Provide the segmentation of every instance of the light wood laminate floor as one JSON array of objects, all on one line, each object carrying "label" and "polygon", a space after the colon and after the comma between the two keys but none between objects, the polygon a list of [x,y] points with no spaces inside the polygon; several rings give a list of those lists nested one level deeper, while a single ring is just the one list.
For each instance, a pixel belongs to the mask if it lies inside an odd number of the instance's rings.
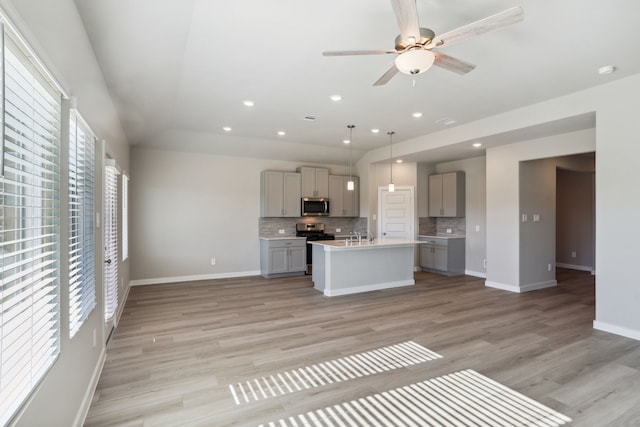
[{"label": "light wood laminate floor", "polygon": [[[416,286],[329,298],[314,290],[309,276],[268,280],[257,277],[132,287],[120,323],[109,344],[106,361],[85,426],[197,426],[258,425],[470,368],[573,419],[571,426],[640,426],[640,342],[594,330],[594,280],[590,273],[558,269],[558,288],[519,294],[484,287],[482,279],[467,276],[445,277],[419,272],[415,274]],[[439,354],[442,358],[331,384],[241,404],[235,402],[228,386],[409,341],[410,341]]]}]

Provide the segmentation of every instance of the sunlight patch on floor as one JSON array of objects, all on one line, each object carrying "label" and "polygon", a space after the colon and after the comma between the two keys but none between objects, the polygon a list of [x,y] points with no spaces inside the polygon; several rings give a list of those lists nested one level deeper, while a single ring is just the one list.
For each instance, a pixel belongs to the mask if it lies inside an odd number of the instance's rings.
[{"label": "sunlight patch on floor", "polygon": [[288,427],[399,426],[491,426],[536,426],[555,427],[569,423],[571,419],[499,383],[472,370],[464,370],[429,380],[317,410],[260,425],[259,427]]},{"label": "sunlight patch on floor", "polygon": [[258,378],[252,380],[229,385],[229,389],[236,404],[247,403],[325,385],[354,379],[414,365],[441,358],[442,356],[412,341],[402,343],[373,350],[337,359]]}]

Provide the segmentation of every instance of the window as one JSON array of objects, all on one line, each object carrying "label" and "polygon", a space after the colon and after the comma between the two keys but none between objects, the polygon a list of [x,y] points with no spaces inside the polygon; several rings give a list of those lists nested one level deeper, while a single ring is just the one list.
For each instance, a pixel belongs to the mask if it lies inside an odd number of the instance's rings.
[{"label": "window", "polygon": [[125,261],[128,257],[128,247],[129,243],[128,234],[128,187],[129,177],[123,174],[122,177],[122,260]]},{"label": "window", "polygon": [[113,160],[107,160],[107,166],[105,167],[104,222],[105,267],[104,276],[105,310],[105,321],[111,320],[115,315],[118,303],[118,278],[117,221],[117,179],[118,171]]},{"label": "window", "polygon": [[1,30],[4,38],[0,51],[3,75],[2,88],[4,99],[2,115],[2,200],[0,225],[0,425],[6,424],[26,399],[54,362],[60,351],[60,262],[59,219],[61,93],[48,82],[33,56],[25,54],[14,33],[5,27]]},{"label": "window", "polygon": [[94,218],[95,148],[94,143],[95,137],[78,112],[72,110],[70,115],[69,142],[69,306],[70,336],[73,337],[96,305],[95,280]]}]

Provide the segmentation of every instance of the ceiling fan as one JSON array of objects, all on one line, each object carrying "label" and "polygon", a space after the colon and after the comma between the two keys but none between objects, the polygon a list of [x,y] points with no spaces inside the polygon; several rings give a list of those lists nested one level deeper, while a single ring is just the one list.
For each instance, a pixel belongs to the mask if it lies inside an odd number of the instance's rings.
[{"label": "ceiling fan", "polygon": [[517,6],[437,36],[431,29],[419,27],[416,0],[390,0],[401,32],[395,39],[395,50],[367,50],[327,51],[323,52],[324,56],[368,55],[387,54],[397,54],[394,65],[375,82],[374,86],[384,85],[399,72],[410,75],[416,75],[422,73],[434,65],[459,74],[463,75],[473,70],[475,65],[433,50],[438,48],[448,46],[473,36],[479,35],[523,20],[523,11],[521,7]]}]

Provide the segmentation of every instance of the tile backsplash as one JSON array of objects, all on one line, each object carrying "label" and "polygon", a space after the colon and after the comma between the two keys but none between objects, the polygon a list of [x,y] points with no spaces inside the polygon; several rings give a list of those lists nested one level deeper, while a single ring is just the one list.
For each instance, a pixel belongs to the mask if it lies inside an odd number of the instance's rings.
[{"label": "tile backsplash", "polygon": [[[354,230],[361,233],[367,233],[367,218],[333,218],[329,217],[299,218],[260,218],[259,219],[259,237],[274,237],[281,236],[278,230],[285,229],[285,236],[294,236],[296,233],[296,223],[321,223],[325,224],[325,232],[338,235],[347,235]],[[339,232],[335,231],[338,229],[342,230]]]},{"label": "tile backsplash", "polygon": [[466,236],[466,218],[445,218],[419,217],[419,235],[428,235],[447,234],[447,229],[452,229],[452,234]]}]

